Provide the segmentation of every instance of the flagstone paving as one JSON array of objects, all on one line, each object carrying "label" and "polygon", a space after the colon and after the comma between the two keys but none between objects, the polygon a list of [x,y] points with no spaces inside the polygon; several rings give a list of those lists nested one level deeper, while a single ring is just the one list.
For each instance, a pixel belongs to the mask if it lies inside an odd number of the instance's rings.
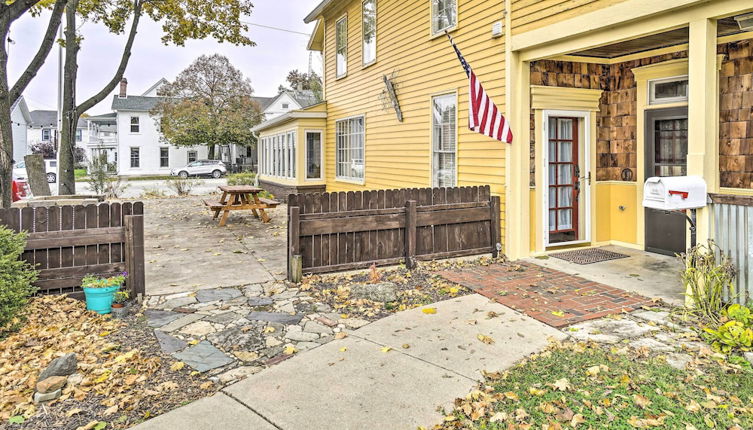
[{"label": "flagstone paving", "polygon": [[526,314],[553,327],[563,327],[580,322],[599,318],[609,315],[636,310],[653,304],[652,299],[555,270],[529,263],[508,263],[474,267],[469,269],[440,272],[441,276],[450,281],[462,285],[496,301]]}]

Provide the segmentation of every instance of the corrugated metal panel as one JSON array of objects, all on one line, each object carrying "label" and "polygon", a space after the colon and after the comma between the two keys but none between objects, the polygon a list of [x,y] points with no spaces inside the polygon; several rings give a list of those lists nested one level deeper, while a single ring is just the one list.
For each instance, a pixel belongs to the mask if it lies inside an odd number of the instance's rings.
[{"label": "corrugated metal panel", "polygon": [[[729,204],[714,204],[715,228],[715,236],[717,244],[724,255],[728,256],[735,267],[737,275],[735,293],[732,301],[742,304],[749,304],[753,299],[753,207]],[[731,299],[728,293],[727,300]]]}]

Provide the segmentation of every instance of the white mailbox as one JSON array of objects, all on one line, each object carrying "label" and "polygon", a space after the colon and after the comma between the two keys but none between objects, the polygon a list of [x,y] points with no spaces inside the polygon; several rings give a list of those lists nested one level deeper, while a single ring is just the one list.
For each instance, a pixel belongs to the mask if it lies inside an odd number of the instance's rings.
[{"label": "white mailbox", "polygon": [[696,176],[677,176],[675,177],[652,177],[647,180],[644,186],[644,194],[643,207],[669,211],[701,208],[707,206],[707,186],[703,178]]}]

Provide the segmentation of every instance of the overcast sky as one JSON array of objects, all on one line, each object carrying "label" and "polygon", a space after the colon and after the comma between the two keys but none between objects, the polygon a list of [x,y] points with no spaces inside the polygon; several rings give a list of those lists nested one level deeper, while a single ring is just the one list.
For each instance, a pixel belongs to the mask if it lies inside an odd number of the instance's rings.
[{"label": "overcast sky", "polygon": [[[283,84],[288,71],[294,69],[304,71],[308,69],[309,56],[306,48],[308,36],[269,29],[251,25],[247,34],[257,45],[253,47],[237,47],[226,43],[220,44],[211,39],[187,42],[185,47],[166,46],[161,43],[161,27],[144,16],[140,24],[132,55],[125,75],[129,83],[129,95],[139,95],[163,77],[171,80],[201,54],[222,53],[250,79],[256,96],[275,96],[279,85]],[[120,59],[126,35],[111,35],[99,25],[88,23],[82,27],[84,39],[79,56],[78,101],[82,101],[95,93],[111,79]],[[321,0],[255,0],[253,12],[244,21],[306,33],[313,31],[314,24],[304,24],[303,19]],[[10,47],[9,71],[11,84],[26,66],[36,51],[47,23],[47,15],[36,19],[27,16],[12,26],[10,37],[14,42]],[[39,73],[31,83],[24,94],[30,109],[56,109],[57,46]],[[89,111],[89,115],[110,112],[111,96]],[[319,53],[313,55],[313,69],[320,74],[322,65]]]}]

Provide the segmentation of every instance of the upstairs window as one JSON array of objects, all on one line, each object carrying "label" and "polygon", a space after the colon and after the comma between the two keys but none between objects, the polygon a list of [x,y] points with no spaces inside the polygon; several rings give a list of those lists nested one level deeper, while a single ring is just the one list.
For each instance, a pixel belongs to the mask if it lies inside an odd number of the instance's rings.
[{"label": "upstairs window", "polygon": [[140,118],[137,116],[134,116],[130,117],[130,132],[133,133],[139,133],[140,131]]},{"label": "upstairs window", "polygon": [[336,77],[344,77],[347,73],[347,17],[344,17],[336,22]]},{"label": "upstairs window", "polygon": [[51,130],[49,129],[42,129],[42,140],[45,141],[49,141],[51,137]]},{"label": "upstairs window", "polygon": [[431,0],[431,18],[432,34],[437,34],[446,30],[453,28],[457,25],[457,0]]},{"label": "upstairs window", "polygon": [[82,142],[83,138],[83,129],[77,129],[76,132],[75,138],[76,142]]},{"label": "upstairs window", "polygon": [[364,0],[362,4],[362,36],[363,40],[362,47],[363,65],[367,65],[376,61],[376,26],[377,22],[376,11],[376,0]]},{"label": "upstairs window", "polygon": [[683,76],[681,77],[677,77],[653,80],[649,81],[649,103],[653,105],[656,104],[663,104],[681,102],[688,102],[688,76]]}]

